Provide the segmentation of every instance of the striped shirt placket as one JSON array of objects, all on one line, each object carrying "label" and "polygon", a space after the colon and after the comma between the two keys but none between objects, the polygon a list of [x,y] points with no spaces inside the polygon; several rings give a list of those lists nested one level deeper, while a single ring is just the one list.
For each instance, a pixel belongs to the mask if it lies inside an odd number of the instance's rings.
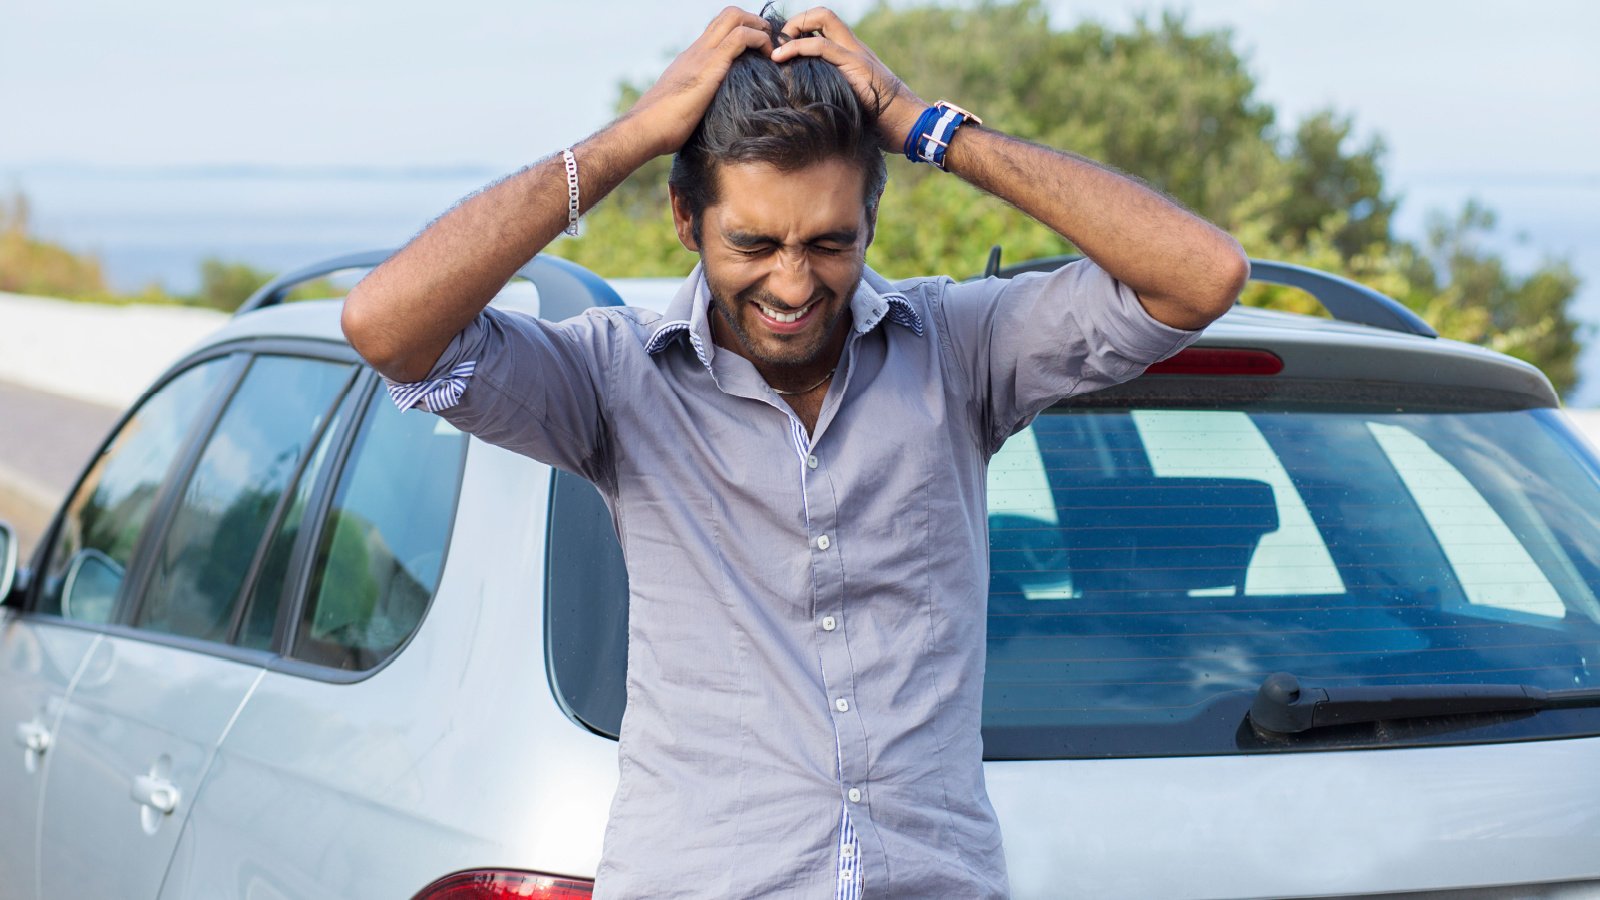
[{"label": "striped shirt placket", "polygon": [[858,900],[861,896],[861,875],[857,862],[858,857],[856,836],[847,808],[842,806],[842,811],[838,851],[839,863],[838,879],[835,900]]}]

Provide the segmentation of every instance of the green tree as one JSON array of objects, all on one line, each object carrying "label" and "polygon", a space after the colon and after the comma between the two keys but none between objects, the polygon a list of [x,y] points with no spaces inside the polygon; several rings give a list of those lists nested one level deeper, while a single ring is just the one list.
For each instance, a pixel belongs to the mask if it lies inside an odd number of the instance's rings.
[{"label": "green tree", "polygon": [[[892,69],[928,101],[946,97],[974,109],[992,126],[1022,138],[1080,153],[1135,175],[1234,234],[1252,256],[1299,263],[1353,277],[1408,304],[1446,336],[1492,346],[1540,366],[1562,393],[1574,387],[1581,331],[1568,310],[1579,283],[1568,265],[1550,261],[1524,277],[1511,274],[1493,244],[1493,216],[1475,205],[1439,222],[1423,242],[1400,241],[1390,230],[1398,203],[1384,180],[1385,145],[1378,136],[1358,143],[1354,119],[1333,110],[1318,111],[1284,134],[1228,30],[1194,30],[1180,14],[1140,19],[1123,32],[1092,21],[1059,28],[1041,0],[987,0],[971,6],[936,3],[873,7],[852,26]],[[868,264],[892,278],[943,272],[960,278],[980,270],[992,245],[1001,245],[1007,261],[1071,251],[1066,242],[1005,204],[924,166],[894,159]],[[641,169],[588,217],[582,237],[556,242],[553,251],[610,276],[685,274],[694,263],[672,232],[665,180],[669,162],[662,158]],[[1313,299],[1293,291],[1252,286],[1243,301],[1320,313]],[[622,85],[618,110],[631,106],[643,86]]]},{"label": "green tree", "polygon": [[243,263],[226,261],[213,257],[208,257],[201,262],[201,286],[191,300],[197,305],[229,312],[236,310],[253,292],[270,280],[271,275]]},{"label": "green tree", "polygon": [[1471,200],[1454,219],[1435,213],[1429,226],[1423,272],[1434,276],[1425,286],[1433,303],[1483,311],[1482,333],[1463,337],[1537,365],[1564,392],[1577,382],[1576,359],[1581,350],[1580,334],[1587,331],[1568,315],[1567,306],[1580,282],[1566,261],[1547,262],[1532,273],[1519,277],[1508,272],[1502,259],[1482,246],[1492,237],[1497,223],[1493,212]]},{"label": "green tree", "polygon": [[1297,129],[1287,159],[1290,190],[1281,207],[1279,240],[1293,244],[1304,244],[1313,233],[1326,232],[1344,258],[1352,257],[1375,245],[1390,243],[1390,221],[1397,204],[1386,192],[1381,165],[1385,148],[1381,139],[1374,137],[1365,146],[1347,154],[1345,148],[1353,128],[1352,121],[1326,109],[1303,121]]}]

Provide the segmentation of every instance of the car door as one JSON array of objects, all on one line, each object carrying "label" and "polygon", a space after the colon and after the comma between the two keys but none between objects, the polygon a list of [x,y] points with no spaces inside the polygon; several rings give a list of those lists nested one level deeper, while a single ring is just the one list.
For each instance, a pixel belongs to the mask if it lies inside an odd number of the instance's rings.
[{"label": "car door", "polygon": [[115,589],[152,514],[154,501],[183,447],[209,414],[214,399],[232,372],[228,359],[214,358],[189,368],[167,381],[125,419],[94,459],[45,538],[45,556],[22,610],[0,611],[0,727],[6,731],[6,749],[0,769],[0,896],[6,899],[37,897],[38,828],[41,800],[69,691],[110,613]]},{"label": "car door", "polygon": [[4,812],[0,816],[0,899],[15,900],[35,897],[38,810],[43,791],[47,755],[71,682],[97,635],[93,632],[51,625],[9,609],[0,609],[0,720],[6,731],[0,765],[0,799]]},{"label": "car door", "polygon": [[213,426],[194,442],[154,501],[155,513],[127,562],[80,556],[75,577],[62,582],[60,606],[78,612],[87,604],[109,611],[101,639],[88,653],[54,736],[50,776],[40,819],[39,885],[41,897],[156,898],[182,826],[217,746],[263,670],[266,652],[251,646],[252,627],[261,621],[241,599],[266,553],[266,539],[292,484],[355,374],[350,363],[266,354],[252,358]]},{"label": "car door", "polygon": [[[436,785],[486,765],[482,759],[450,756],[457,742],[482,733],[429,700],[466,695],[448,704],[499,703],[490,694],[471,694],[460,685],[482,600],[474,591],[458,589],[455,629],[443,643],[449,650],[408,649],[440,586],[460,492],[467,437],[436,417],[400,413],[383,390],[370,390],[340,412],[340,421],[360,419],[332,449],[320,446],[300,479],[252,592],[281,610],[276,657],[229,729],[177,848],[161,898],[273,897],[339,900],[409,896],[439,876],[484,859],[485,841],[439,816],[473,809],[470,801]],[[516,826],[482,830],[507,841]],[[476,584],[489,576],[480,568],[461,579]],[[471,760],[459,768],[445,760]],[[500,482],[494,491],[515,490]]]}]

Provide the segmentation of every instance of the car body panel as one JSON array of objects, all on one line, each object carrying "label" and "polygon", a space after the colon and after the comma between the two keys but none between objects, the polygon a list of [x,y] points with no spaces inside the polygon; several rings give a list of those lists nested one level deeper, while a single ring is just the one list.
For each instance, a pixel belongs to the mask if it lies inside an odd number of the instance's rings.
[{"label": "car body panel", "polygon": [[1290,327],[1301,322],[1320,323],[1327,320],[1239,307],[1209,327],[1194,347],[1242,346],[1269,349],[1284,360],[1283,377],[1363,382],[1379,382],[1491,389],[1524,394],[1543,405],[1559,406],[1559,399],[1543,373],[1530,364],[1472,345],[1445,339],[1430,339],[1345,323]]},{"label": "car body panel", "polygon": [[[106,634],[89,653],[70,696],[57,734],[40,824],[40,897],[116,896],[130,900],[148,900],[157,896],[171,853],[219,740],[260,674],[259,667],[135,639]],[[177,807],[165,815],[134,800],[132,791],[139,776],[150,776],[177,787]]]},{"label": "car body panel", "polygon": [[54,757],[52,747],[40,752],[23,747],[24,730],[43,735],[54,745],[71,687],[92,647],[102,638],[98,633],[19,615],[10,608],[0,608],[0,729],[4,730],[0,752],[0,798],[5,798],[0,819],[0,884],[9,899],[37,897],[38,830],[45,779]]},{"label": "car body panel", "polygon": [[1005,762],[986,763],[989,794],[1000,818],[1015,897],[1173,898],[1280,897],[1336,895],[1413,891],[1600,878],[1600,737],[1490,745],[1201,757]]},{"label": "car body panel", "polygon": [[[581,729],[565,717],[554,701],[541,657],[543,540],[549,468],[475,440],[470,447],[451,549],[436,596],[415,637],[388,665],[352,684],[268,671],[223,743],[162,897],[273,896],[334,899],[408,896],[450,871],[492,864],[592,878],[617,773],[614,743]],[[383,834],[383,841],[349,841],[351,834]]]}]

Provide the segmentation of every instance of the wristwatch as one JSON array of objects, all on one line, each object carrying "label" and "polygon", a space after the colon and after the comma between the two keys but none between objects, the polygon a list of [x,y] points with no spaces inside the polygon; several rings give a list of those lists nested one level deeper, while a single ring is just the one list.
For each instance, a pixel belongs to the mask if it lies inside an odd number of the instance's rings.
[{"label": "wristwatch", "polygon": [[921,161],[931,163],[946,171],[945,158],[949,143],[957,129],[968,122],[978,125],[982,124],[981,118],[960,106],[941,99],[934,104],[937,115],[928,131],[918,136],[917,143]]}]

